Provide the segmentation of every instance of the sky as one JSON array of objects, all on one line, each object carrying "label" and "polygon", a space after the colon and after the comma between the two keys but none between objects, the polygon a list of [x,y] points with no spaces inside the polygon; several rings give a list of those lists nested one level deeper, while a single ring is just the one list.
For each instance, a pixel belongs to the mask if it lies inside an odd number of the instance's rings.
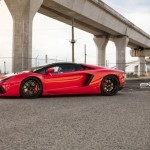
[{"label": "sky", "polygon": [[135,13],[139,12],[150,13],[150,1],[148,0],[104,0],[102,1],[106,3],[110,6],[116,10],[119,10],[120,13]]},{"label": "sky", "polygon": [[[63,23],[48,17],[42,15],[37,13],[34,18],[33,23],[33,27],[32,50],[32,66],[45,64],[45,55],[48,55],[49,63],[56,61],[71,61],[71,46],[70,42],[71,38],[71,26],[67,25]],[[149,34],[150,34],[150,1],[148,0],[102,0],[104,2],[117,11],[133,23]],[[12,60],[12,33],[13,23],[11,15],[8,10],[5,4],[4,0],[1,0],[0,3],[0,69],[3,73],[4,69],[4,61],[6,64],[6,68],[7,72],[11,72]],[[93,40],[93,35],[85,32],[75,28],[75,37],[76,41],[75,48],[75,61],[77,62],[84,63],[84,46],[86,43],[87,51],[87,63],[92,64],[97,64],[96,57],[96,47]],[[115,46],[113,42],[109,42],[106,48],[106,59],[109,63],[109,67],[115,65],[115,58],[116,50]],[[129,49],[127,47],[126,52],[126,56],[127,62],[136,59],[131,57],[130,58]]]},{"label": "sky", "polygon": [[133,23],[149,34],[150,34],[150,18],[149,20],[150,14],[150,1],[148,0],[103,0],[103,2],[104,2],[117,11],[126,18]]}]

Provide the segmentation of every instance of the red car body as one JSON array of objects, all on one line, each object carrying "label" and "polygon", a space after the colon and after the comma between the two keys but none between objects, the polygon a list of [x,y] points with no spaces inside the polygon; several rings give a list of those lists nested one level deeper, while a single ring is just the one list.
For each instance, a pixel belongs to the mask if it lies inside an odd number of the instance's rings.
[{"label": "red car body", "polygon": [[[44,96],[48,95],[81,94],[96,94],[115,95],[124,85],[124,72],[122,71],[116,70],[112,70],[96,66],[84,64],[68,63],[55,63],[53,64],[52,64],[37,68],[30,71],[12,75],[10,76],[2,76],[0,79],[0,96],[15,96],[17,97],[22,96],[25,98],[32,98],[39,97],[40,95]],[[117,90],[112,94],[108,94],[103,91],[107,88],[105,88],[108,84],[109,80],[105,82],[105,84],[103,80],[108,77],[110,79],[112,76],[113,78],[112,82],[113,82],[115,78],[115,83],[110,83],[108,87],[111,89],[110,86],[116,84]],[[36,95],[35,96],[34,91],[36,94],[36,90],[40,90],[40,94]],[[57,69],[61,70],[64,66],[64,70],[62,72]],[[41,83],[36,85],[36,81],[37,81]],[[70,70],[72,66],[73,70]],[[58,72],[55,72],[56,69]],[[32,81],[35,81],[33,84]],[[102,88],[102,84],[103,82],[103,86]],[[78,69],[73,69],[76,68]]]}]

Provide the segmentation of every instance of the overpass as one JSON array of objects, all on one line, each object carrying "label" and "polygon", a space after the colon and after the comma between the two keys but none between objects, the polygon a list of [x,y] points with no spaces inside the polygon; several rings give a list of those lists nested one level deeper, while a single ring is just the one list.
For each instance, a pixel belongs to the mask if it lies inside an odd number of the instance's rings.
[{"label": "overpass", "polygon": [[[32,24],[33,18],[37,11],[45,15],[71,25],[72,23],[72,19],[74,19],[74,26],[78,28],[93,34],[95,43],[97,47],[97,61],[98,65],[105,66],[105,49],[109,40],[115,41],[116,49],[116,63],[118,69],[125,70],[125,50],[127,46],[131,47],[133,49],[137,49],[141,48],[146,49],[150,47],[150,36],[121,15],[106,4],[100,0],[39,0],[27,0],[14,2],[14,0],[5,0],[7,6],[12,15],[14,23],[13,46],[13,71],[15,72],[27,69],[31,67],[31,62],[32,50]],[[144,55],[139,59],[144,60]],[[141,62],[141,68],[145,69],[143,68]]]}]

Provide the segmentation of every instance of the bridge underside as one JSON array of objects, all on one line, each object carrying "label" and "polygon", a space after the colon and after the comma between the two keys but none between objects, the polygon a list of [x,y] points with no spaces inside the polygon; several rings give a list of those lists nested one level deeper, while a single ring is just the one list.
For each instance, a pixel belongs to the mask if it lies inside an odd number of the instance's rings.
[{"label": "bridge underside", "polygon": [[[111,14],[112,13],[108,11],[110,10],[98,9],[102,6],[99,6],[94,2],[90,0],[85,1],[81,0],[81,1],[76,0],[72,2],[68,2],[65,0],[61,0],[66,2],[63,2],[66,3],[67,7],[63,6],[63,3],[58,0],[44,0],[43,3],[38,12],[42,14],[50,17],[70,25],[72,24],[72,18],[74,18],[74,25],[75,27],[90,33],[96,36],[106,36],[110,38],[108,39],[113,41],[114,36],[115,37],[120,37],[125,36],[129,37],[130,41],[129,39],[128,46],[131,47],[141,47],[145,48],[150,47],[150,36],[137,27],[122,16],[121,15]],[[120,20],[116,17],[120,17],[121,19]],[[88,17],[85,16],[90,16]]]},{"label": "bridge underside", "polygon": [[[100,25],[93,21],[85,18],[85,17],[72,11],[68,10],[68,9],[61,6],[61,5],[59,6],[55,3],[51,1],[44,1],[43,5],[41,7],[38,12],[42,14],[50,17],[65,23],[69,25],[72,25],[72,18],[74,18],[74,25],[75,27],[90,33],[96,35],[111,35],[108,33],[115,34],[111,29],[106,29],[104,26]],[[60,12],[59,10],[61,10],[61,14]],[[55,9],[55,10],[53,9],[54,7]],[[105,32],[106,31],[108,32]]]},{"label": "bridge underside", "polygon": [[[7,6],[13,18],[13,26],[14,24],[13,31],[13,72],[19,72],[23,70],[29,69],[31,67],[32,47],[32,26],[33,18],[37,11],[40,13],[70,25],[72,25],[72,19],[74,19],[74,26],[80,29],[90,33],[94,35],[94,41],[97,47],[97,64],[105,67],[105,51],[108,40],[112,40],[115,44],[116,48],[116,59],[117,69],[125,70],[125,50],[127,46],[138,49],[138,47],[146,48],[150,47],[150,36],[146,33],[137,27],[129,21],[107,5],[101,1],[93,0],[34,0],[30,0],[18,1],[14,3],[14,0],[5,0]],[[141,69],[143,63],[141,63]],[[141,58],[144,59],[144,57]]]}]

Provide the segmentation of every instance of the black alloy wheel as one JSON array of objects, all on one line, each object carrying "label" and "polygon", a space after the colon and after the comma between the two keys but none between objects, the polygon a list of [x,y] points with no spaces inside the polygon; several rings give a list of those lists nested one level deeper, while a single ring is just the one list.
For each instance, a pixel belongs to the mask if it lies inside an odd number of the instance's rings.
[{"label": "black alloy wheel", "polygon": [[20,89],[20,93],[23,98],[28,98],[28,99],[32,98],[36,98],[40,96],[41,96],[42,92],[43,89],[42,84],[40,80],[34,77],[30,77],[26,79],[21,83]]},{"label": "black alloy wheel", "polygon": [[113,76],[109,75],[111,76],[107,76],[102,80],[101,87],[101,91],[103,95],[110,96],[114,95],[118,92],[119,88],[119,82],[117,78],[118,77]]}]

